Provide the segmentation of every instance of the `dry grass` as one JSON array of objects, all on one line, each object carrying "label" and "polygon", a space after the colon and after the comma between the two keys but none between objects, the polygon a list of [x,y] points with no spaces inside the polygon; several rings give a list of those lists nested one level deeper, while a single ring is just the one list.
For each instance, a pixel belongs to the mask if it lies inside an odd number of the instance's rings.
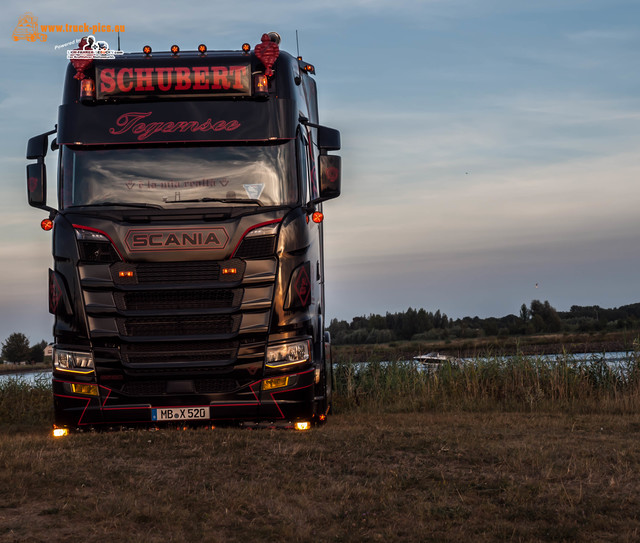
[{"label": "dry grass", "polygon": [[[217,542],[280,541],[580,541],[636,541],[640,539],[640,419],[636,378],[614,379],[597,364],[591,372],[559,370],[522,361],[510,366],[495,362],[450,374],[424,376],[404,366],[372,364],[364,372],[340,374],[336,412],[325,426],[306,432],[226,429],[181,431],[175,430],[75,434],[59,441],[49,437],[50,391],[39,385],[27,390],[12,384],[0,388],[0,542],[73,541]],[[537,387],[537,402],[531,402],[526,395]],[[521,394],[515,402],[507,394]]]},{"label": "dry grass", "polygon": [[0,541],[239,541],[637,541],[640,536],[638,473],[640,466],[640,416],[582,416],[500,413],[439,413],[369,415],[355,413],[333,417],[328,425],[305,433],[281,431],[206,430],[77,434],[56,442],[41,430],[0,438]]}]

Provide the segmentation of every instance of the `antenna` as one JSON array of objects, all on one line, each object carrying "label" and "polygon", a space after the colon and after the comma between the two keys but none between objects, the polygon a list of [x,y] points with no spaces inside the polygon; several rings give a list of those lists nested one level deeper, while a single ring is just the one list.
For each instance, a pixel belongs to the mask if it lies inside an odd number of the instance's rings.
[{"label": "antenna", "polygon": [[118,35],[117,50],[119,51],[121,50],[120,43],[120,32],[118,29]]},{"label": "antenna", "polygon": [[298,59],[300,56],[299,44],[298,37],[298,30],[296,30],[296,41],[297,55]]}]

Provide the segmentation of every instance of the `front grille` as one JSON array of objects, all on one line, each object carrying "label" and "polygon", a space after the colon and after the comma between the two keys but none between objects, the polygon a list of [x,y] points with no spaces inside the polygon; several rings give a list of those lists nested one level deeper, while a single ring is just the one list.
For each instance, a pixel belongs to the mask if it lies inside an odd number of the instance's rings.
[{"label": "front grille", "polygon": [[136,272],[138,284],[153,283],[194,283],[212,281],[217,281],[219,277],[220,267],[217,262],[209,261],[197,261],[195,262],[141,263],[136,266]]},{"label": "front grille", "polygon": [[235,256],[239,258],[249,259],[266,258],[274,255],[275,251],[276,236],[260,236],[262,237],[249,238],[245,238],[236,252]]},{"label": "front grille", "polygon": [[120,334],[127,336],[183,336],[229,334],[236,332],[240,321],[240,315],[222,315],[218,316],[194,316],[172,317],[145,317],[125,319],[118,319],[118,326]]},{"label": "front grille", "polygon": [[[123,384],[122,393],[133,396],[157,396],[165,394],[167,389],[167,381],[134,381]],[[235,379],[223,378],[218,379],[212,378],[206,378],[204,379],[198,379],[194,381],[195,393],[201,394],[224,393],[232,392],[238,388],[238,383]]]},{"label": "front grille", "polygon": [[200,342],[158,343],[147,343],[123,345],[122,352],[123,362],[131,364],[160,364],[177,365],[196,362],[209,362],[234,359],[237,353],[238,343],[232,341],[220,342]]},{"label": "front grille", "polygon": [[218,289],[216,290],[185,290],[163,291],[121,292],[113,293],[118,310],[177,310],[200,309],[218,309],[239,307],[242,297],[242,289],[227,290]]}]

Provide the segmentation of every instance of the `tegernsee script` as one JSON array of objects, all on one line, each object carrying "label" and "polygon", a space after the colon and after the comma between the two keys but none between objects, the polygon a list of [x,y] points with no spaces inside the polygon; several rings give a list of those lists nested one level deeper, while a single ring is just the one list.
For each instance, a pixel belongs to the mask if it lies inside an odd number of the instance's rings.
[{"label": "tegernsee script", "polygon": [[194,120],[143,122],[142,121],[151,115],[151,111],[147,112],[129,112],[122,115],[116,120],[117,127],[111,127],[108,132],[113,135],[121,135],[129,132],[135,135],[139,141],[145,140],[154,134],[159,133],[163,133],[192,132],[192,133],[213,131],[211,132],[231,132],[241,127],[241,123],[236,120],[213,120],[209,118],[202,122]]},{"label": "tegernsee script", "polygon": [[148,96],[160,96],[211,95],[234,96],[251,94],[250,65],[240,65],[236,66],[176,66],[166,67],[154,66],[132,67],[118,67],[100,66],[96,67],[96,75],[97,99],[105,99],[122,97],[137,98],[144,98]]}]

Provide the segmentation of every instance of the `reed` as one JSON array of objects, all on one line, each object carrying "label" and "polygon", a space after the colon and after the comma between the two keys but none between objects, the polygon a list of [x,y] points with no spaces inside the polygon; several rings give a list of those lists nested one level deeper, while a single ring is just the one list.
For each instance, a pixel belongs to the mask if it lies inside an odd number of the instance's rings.
[{"label": "reed", "polygon": [[569,411],[579,413],[634,413],[640,406],[640,355],[636,352],[629,352],[623,360],[614,364],[606,360],[604,355],[596,355],[585,361],[566,353],[553,357],[516,355],[504,356],[491,354],[459,364],[444,364],[434,370],[425,369],[412,361],[353,363],[340,364],[336,369],[336,396],[334,404],[338,413],[358,410],[379,412],[446,411],[456,410],[475,411]]},{"label": "reed", "polygon": [[[631,350],[623,360],[613,365],[602,355],[595,355],[586,361],[566,353],[553,357],[519,355],[511,356],[491,354],[458,364],[444,364],[435,370],[428,370],[411,361],[357,363],[353,362],[337,364],[335,370],[335,390],[333,406],[336,413],[394,413],[466,411],[473,412],[566,412],[580,414],[633,414],[640,410],[640,352]],[[14,429],[27,429],[34,426],[47,427],[51,422],[53,409],[50,377],[44,376],[32,383],[18,376],[0,380],[0,425]]]},{"label": "reed", "polygon": [[19,376],[17,377],[8,377],[0,380],[0,422],[4,426],[8,426],[15,430],[37,426],[48,425],[51,421],[53,405],[50,376],[42,376],[37,378],[32,383]]}]

